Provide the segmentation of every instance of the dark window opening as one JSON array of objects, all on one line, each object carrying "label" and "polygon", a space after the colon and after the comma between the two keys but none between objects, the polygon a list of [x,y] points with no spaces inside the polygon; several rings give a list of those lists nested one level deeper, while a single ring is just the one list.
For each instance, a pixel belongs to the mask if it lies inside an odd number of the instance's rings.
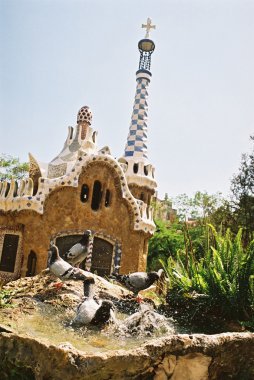
[{"label": "dark window opening", "polygon": [[99,276],[103,276],[108,275],[111,273],[111,269],[113,253],[113,245],[107,241],[97,237],[94,238],[94,243],[92,257],[92,261],[91,272],[94,273],[98,274]]},{"label": "dark window opening", "polygon": [[99,209],[102,195],[102,186],[100,182],[100,181],[95,180],[93,188],[93,192],[92,199],[91,208],[95,211]]},{"label": "dark window opening", "polygon": [[138,165],[136,162],[133,166],[133,171],[135,174],[138,173]]},{"label": "dark window opening", "polygon": [[149,218],[149,210],[150,212],[148,204],[146,208],[146,214],[148,220]]},{"label": "dark window opening", "polygon": [[16,197],[18,192],[18,184],[16,180],[15,182],[13,196]]},{"label": "dark window opening", "polygon": [[82,235],[78,234],[72,234],[74,235],[69,235],[61,236],[56,238],[56,244],[59,250],[59,253],[62,258],[66,252],[75,244],[81,239]]},{"label": "dark window opening", "polygon": [[88,201],[89,193],[89,189],[88,185],[84,184],[83,183],[81,190],[80,198],[81,202],[82,202],[84,203]]},{"label": "dark window opening", "polygon": [[8,194],[10,189],[10,184],[8,181],[7,184],[5,193],[5,197],[7,197]]},{"label": "dark window opening", "polygon": [[0,266],[0,271],[13,272],[14,272],[15,265],[18,246],[19,239],[19,235],[10,234],[6,234],[4,238],[4,240],[1,259]]},{"label": "dark window opening", "polygon": [[36,267],[37,257],[35,252],[33,251],[31,251],[28,257],[27,268],[26,276],[34,276],[36,271]]},{"label": "dark window opening", "polygon": [[140,194],[140,200],[144,201],[145,196],[143,192]]},{"label": "dark window opening", "polygon": [[106,191],[105,200],[105,207],[109,207],[111,203],[111,194],[110,190],[107,189]]},{"label": "dark window opening", "polygon": [[96,141],[96,132],[93,132],[92,137],[93,142],[95,143]]},{"label": "dark window opening", "polygon": [[147,177],[148,173],[148,167],[146,166],[144,166],[144,173]]}]

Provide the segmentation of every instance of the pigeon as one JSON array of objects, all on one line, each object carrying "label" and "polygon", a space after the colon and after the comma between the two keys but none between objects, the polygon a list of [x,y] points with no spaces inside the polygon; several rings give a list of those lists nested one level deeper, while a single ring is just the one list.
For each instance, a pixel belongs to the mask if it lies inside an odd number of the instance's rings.
[{"label": "pigeon", "polygon": [[[161,269],[157,272],[153,271],[149,272],[137,272],[131,273],[127,275],[120,275],[116,273],[113,273],[108,277],[116,280],[125,287],[129,290],[133,292],[136,296],[138,296],[139,291],[149,288],[155,281],[159,280],[163,272],[163,269]],[[143,299],[139,296],[140,297],[137,297],[137,301],[139,302]]]},{"label": "pigeon", "polygon": [[64,255],[64,259],[71,264],[75,266],[79,267],[80,263],[86,258],[88,258],[90,254],[91,255],[93,248],[93,236],[91,230],[86,230],[83,235],[81,239],[68,250]]},{"label": "pigeon", "polygon": [[[82,270],[83,269],[73,267],[72,265],[64,260],[60,257],[58,247],[55,245],[51,245],[49,250],[48,263],[49,270],[56,276],[60,278],[62,280],[79,280],[94,279],[94,275],[89,272]],[[64,284],[59,283],[59,287]]]},{"label": "pigeon", "polygon": [[169,319],[155,311],[154,308],[149,305],[145,304],[140,304],[138,310],[133,314],[129,316],[123,320],[117,325],[115,325],[115,329],[116,333],[124,334],[126,336],[151,336],[154,332],[157,335],[163,333],[163,334],[168,333],[172,334],[175,333],[175,329],[172,323]]},{"label": "pigeon", "polygon": [[94,283],[95,283],[94,279],[88,279],[84,281],[84,294],[85,300],[78,306],[77,310],[76,315],[72,323],[74,325],[93,325],[100,326],[108,322],[110,318],[114,319],[114,314],[112,309],[113,305],[112,301],[108,300],[100,300],[94,296]]}]

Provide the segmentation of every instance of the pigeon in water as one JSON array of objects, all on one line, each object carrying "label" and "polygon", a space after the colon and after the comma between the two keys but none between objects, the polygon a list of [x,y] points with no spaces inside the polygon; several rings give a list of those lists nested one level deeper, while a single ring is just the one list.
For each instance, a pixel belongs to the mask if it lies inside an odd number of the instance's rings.
[{"label": "pigeon in water", "polygon": [[127,275],[121,275],[114,273],[113,273],[108,277],[116,280],[121,284],[134,293],[137,297],[137,301],[139,302],[143,299],[139,296],[138,295],[139,291],[149,288],[155,281],[159,280],[162,275],[163,271],[161,268],[158,272],[153,271],[149,272],[137,272],[131,273]]},{"label": "pigeon in water", "polygon": [[75,266],[79,267],[80,263],[86,258],[87,258],[92,254],[93,246],[93,240],[94,238],[92,234],[91,230],[86,230],[83,235],[81,239],[68,250],[69,251],[64,254],[64,259],[71,264]]},{"label": "pigeon in water", "polygon": [[93,325],[100,326],[108,322],[110,318],[114,319],[114,314],[112,309],[114,304],[109,300],[101,300],[94,297],[94,283],[95,283],[94,279],[88,279],[84,281],[84,292],[85,300],[78,306],[75,318],[74,317],[73,324],[76,325]]},{"label": "pigeon in water", "polygon": [[[62,280],[79,280],[94,279],[94,275],[89,272],[82,270],[83,269],[73,267],[73,266],[64,260],[60,257],[58,247],[55,245],[51,245],[48,254],[49,254],[48,259],[48,265],[49,269],[54,275],[58,277]],[[59,283],[59,287],[63,285],[62,283]]]},{"label": "pigeon in water", "polygon": [[116,331],[124,333],[125,335],[150,336],[155,332],[157,333],[174,333],[175,331],[174,327],[171,321],[162,315],[156,312],[152,307],[145,304],[140,304],[138,311],[126,318],[117,325],[116,326]]}]

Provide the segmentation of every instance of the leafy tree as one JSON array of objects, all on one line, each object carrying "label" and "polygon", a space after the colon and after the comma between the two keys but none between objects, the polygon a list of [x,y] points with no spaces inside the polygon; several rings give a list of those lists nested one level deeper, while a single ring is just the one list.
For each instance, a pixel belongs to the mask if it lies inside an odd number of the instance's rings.
[{"label": "leafy tree", "polygon": [[157,228],[155,233],[149,241],[148,256],[148,270],[157,270],[161,267],[159,259],[163,259],[165,260],[170,256],[174,257],[178,249],[183,248],[184,244],[184,237],[181,229],[181,225],[175,224],[169,225],[165,222],[161,220],[156,220],[156,226]]},{"label": "leafy tree", "polygon": [[[253,239],[254,235],[254,145],[250,154],[243,154],[241,162],[240,167],[237,174],[233,178],[231,184],[231,189],[233,196],[233,205],[235,209],[234,212],[237,222],[239,226],[243,227],[244,239],[246,245]],[[254,136],[251,136],[251,140],[254,141]]]},{"label": "leafy tree", "polygon": [[23,163],[20,162],[19,158],[13,157],[11,155],[1,154],[0,157],[0,180],[11,179],[16,179],[18,180],[23,178],[28,177],[29,165],[27,162]]},{"label": "leafy tree", "polygon": [[237,233],[238,229],[235,213],[234,215],[234,209],[232,204],[229,200],[223,199],[221,205],[211,214],[209,218],[209,222],[214,225],[216,229],[221,231],[224,234],[229,227],[232,231],[232,232]]},{"label": "leafy tree", "polygon": [[191,217],[198,220],[205,226],[208,221],[209,217],[222,203],[222,198],[221,193],[217,193],[212,195],[210,195],[206,192],[197,191],[193,197],[189,197],[185,194],[181,194],[173,199],[174,205],[177,209],[180,220],[184,221]]}]

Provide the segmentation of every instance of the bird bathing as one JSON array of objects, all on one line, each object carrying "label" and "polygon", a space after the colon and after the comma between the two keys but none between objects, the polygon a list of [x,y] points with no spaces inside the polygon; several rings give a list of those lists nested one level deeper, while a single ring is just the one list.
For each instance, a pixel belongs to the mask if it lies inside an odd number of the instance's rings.
[{"label": "bird bathing", "polygon": [[[82,302],[83,286],[83,281],[65,281],[61,289],[57,289],[54,285],[57,278],[46,270],[33,278],[25,278],[12,282],[5,286],[6,289],[13,290],[12,307],[0,309],[0,320],[2,325],[19,334],[28,336],[38,339],[44,343],[57,345],[68,344],[76,349],[91,353],[111,350],[128,349],[136,347],[154,337],[162,336],[162,334],[175,332],[172,322],[154,311],[152,306],[144,305],[139,306],[135,300],[128,300],[129,292],[120,286],[111,283],[96,275],[97,294],[102,298],[111,298],[110,304],[114,305],[114,316],[108,324],[102,326],[83,326],[78,323],[76,312],[78,306]],[[131,315],[123,312],[125,303],[132,307]],[[97,305],[93,298],[91,293],[92,302]]]},{"label": "bird bathing", "polygon": [[[149,308],[143,308],[138,316],[132,311],[127,315],[116,311],[116,317],[120,322],[118,326],[110,325],[102,329],[86,327],[74,328],[70,322],[72,321],[83,290],[83,281],[66,280],[60,290],[53,286],[57,278],[46,270],[32,278],[24,278],[8,283],[3,289],[10,297],[9,307],[0,307],[0,372],[4,379],[11,379],[13,372],[17,378],[41,380],[50,379],[58,380],[67,379],[77,380],[136,379],[152,380],[165,379],[182,380],[182,374],[186,374],[185,378],[190,380],[243,379],[250,380],[254,378],[254,339],[251,333],[231,333],[213,335],[197,334],[176,334],[159,328],[155,331],[138,330],[145,320],[149,325],[159,324],[161,315],[149,313]],[[100,298],[110,298],[120,312],[127,304],[132,307],[137,303],[127,299],[130,294],[127,290],[96,275],[96,290]],[[125,325],[121,325],[121,321],[125,321]],[[170,329],[172,323],[168,320]]]}]

